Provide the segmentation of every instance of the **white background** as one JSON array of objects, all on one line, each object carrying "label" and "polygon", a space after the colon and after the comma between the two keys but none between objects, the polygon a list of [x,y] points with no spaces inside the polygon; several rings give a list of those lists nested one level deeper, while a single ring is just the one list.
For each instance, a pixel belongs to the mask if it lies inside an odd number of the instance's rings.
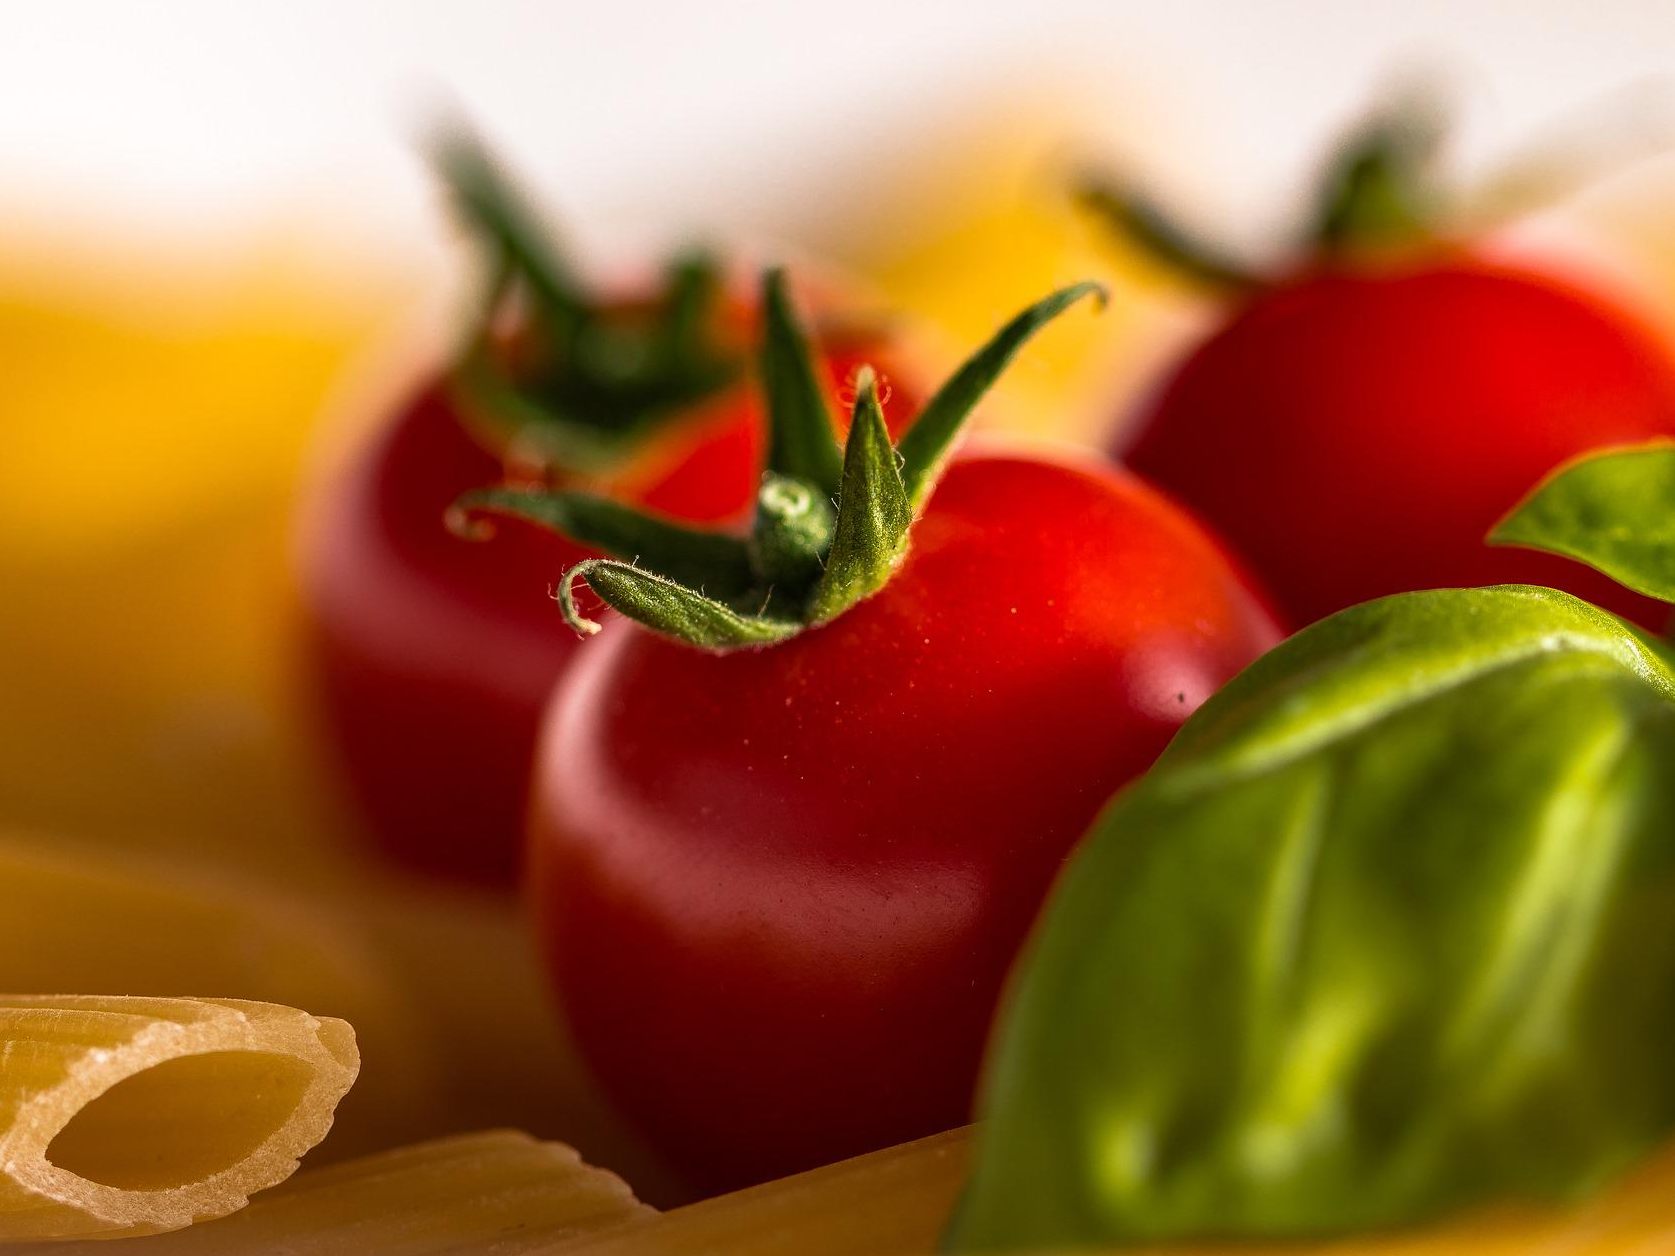
[{"label": "white background", "polygon": [[1177,185],[1262,216],[1281,200],[1311,153],[1393,67],[1418,64],[1448,68],[1464,83],[1474,143],[1492,149],[1607,91],[1675,69],[1675,5],[1668,0],[1404,0],[1400,3],[1032,0],[1022,3],[885,0],[768,4],[737,0],[443,3],[304,0],[258,5],[191,0],[102,4],[0,0],[0,208],[182,228],[288,202],[327,207],[402,241],[433,230],[426,187],[409,142],[427,106],[453,93],[572,216],[597,231],[626,213],[657,226],[748,225],[778,229],[814,196],[831,197],[834,170],[852,200],[865,197],[862,156],[963,112],[974,116],[1067,84],[1110,109],[1089,123],[1116,141],[1174,162]]}]

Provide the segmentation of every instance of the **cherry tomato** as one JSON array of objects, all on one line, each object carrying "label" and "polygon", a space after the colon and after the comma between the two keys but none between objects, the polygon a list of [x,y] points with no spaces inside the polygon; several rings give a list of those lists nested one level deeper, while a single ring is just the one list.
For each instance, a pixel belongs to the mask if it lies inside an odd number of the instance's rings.
[{"label": "cherry tomato", "polygon": [[[540,582],[540,572],[552,581],[587,552],[543,531],[509,520],[490,543],[474,544],[449,533],[444,516],[460,493],[503,477],[505,457],[477,434],[489,430],[439,381],[428,386],[315,495],[302,552],[311,669],[326,733],[368,838],[380,852],[408,868],[457,880],[507,887],[516,878],[531,755],[542,706],[577,645]],[[582,476],[556,469],[561,482],[578,483],[695,523],[729,520],[749,509],[762,462],[763,423],[756,391],[742,380],[655,429],[606,475]],[[835,396],[861,360],[889,359],[871,336],[847,333],[824,342],[827,380]],[[737,310],[720,316],[739,324]]]},{"label": "cherry tomato", "polygon": [[916,1137],[967,1120],[979,1055],[1004,974],[1065,856],[1112,792],[1147,767],[1188,713],[1280,635],[1263,603],[1223,549],[1184,512],[1128,474],[1102,464],[993,453],[954,462],[915,523],[907,558],[883,589],[829,623],[772,646],[717,654],[661,638],[624,619],[611,622],[568,671],[546,715],[534,776],[529,889],[559,994],[586,1057],[611,1096],[698,1186],[721,1190]]},{"label": "cherry tomato", "polygon": [[1382,267],[1321,267],[1257,290],[1183,362],[1141,415],[1124,458],[1133,468],[1177,496],[1223,532],[1261,575],[1287,613],[1301,624],[1376,596],[1421,588],[1527,582],[1557,586],[1651,626],[1665,620],[1662,609],[1575,562],[1545,555],[1486,546],[1483,537],[1540,479],[1564,461],[1596,448],[1675,435],[1675,361],[1654,333],[1604,295],[1546,274],[1466,253],[1427,254]]},{"label": "cherry tomato", "polygon": [[1092,184],[1087,199],[1125,236],[1233,297],[1223,325],[1188,355],[1128,428],[1126,461],[1217,524],[1262,575],[1290,617],[1302,624],[1371,598],[1423,588],[1529,581],[1565,589],[1650,625],[1666,618],[1659,606],[1566,559],[1485,545],[1490,529],[1558,464],[1599,447],[1675,434],[1675,359],[1647,326],[1610,296],[1563,276],[1490,254],[1471,245],[1449,207],[1483,199],[1448,169],[1449,110],[1432,95],[1411,93],[1384,100],[1334,147],[1318,174],[1313,213],[1290,260],[1255,266],[1178,224],[1149,199],[1117,184]]}]

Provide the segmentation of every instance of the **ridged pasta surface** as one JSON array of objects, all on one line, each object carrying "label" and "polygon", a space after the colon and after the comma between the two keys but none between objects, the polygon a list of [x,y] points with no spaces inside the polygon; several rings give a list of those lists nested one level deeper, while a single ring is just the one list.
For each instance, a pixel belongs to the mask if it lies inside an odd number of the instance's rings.
[{"label": "ridged pasta surface", "polygon": [[[587,1233],[640,1224],[654,1216],[617,1176],[585,1164],[572,1148],[511,1131],[490,1131],[444,1138],[301,1173],[235,1215],[186,1230],[122,1244],[121,1252],[140,1256],[533,1256]],[[110,1250],[84,1245],[89,1256],[105,1256]],[[79,1243],[55,1256],[83,1251]]]}]

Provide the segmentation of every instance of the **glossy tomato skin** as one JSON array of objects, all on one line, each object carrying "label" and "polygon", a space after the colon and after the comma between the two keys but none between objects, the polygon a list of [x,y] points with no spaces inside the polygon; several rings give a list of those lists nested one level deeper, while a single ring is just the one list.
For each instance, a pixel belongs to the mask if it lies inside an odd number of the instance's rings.
[{"label": "glossy tomato skin", "polygon": [[906,562],[884,589],[828,625],[771,648],[717,655],[670,643],[626,622],[612,623],[570,671],[549,712],[534,779],[530,891],[557,988],[584,1053],[607,1090],[670,1159],[704,1189],[732,1188],[929,1133],[967,1120],[978,1059],[1003,976],[1065,855],[1112,792],[1148,765],[1180,723],[1208,694],[1278,638],[1264,605],[1215,541],[1162,496],[1107,465],[988,455],[955,462],[915,526]]},{"label": "glossy tomato skin", "polygon": [[[530,525],[501,521],[488,542],[463,540],[448,531],[443,516],[460,493],[501,482],[503,461],[478,440],[445,386],[428,386],[316,493],[306,516],[301,559],[310,672],[332,755],[374,849],[401,867],[455,881],[509,888],[521,865],[523,814],[535,737],[547,696],[578,644],[549,595],[562,571],[588,553]],[[673,420],[609,477],[583,484],[694,523],[729,522],[749,510],[759,478],[764,430],[757,390],[746,379],[690,414]],[[877,361],[886,373],[897,367],[877,342],[858,337],[828,345],[824,363],[835,395],[862,361]]]},{"label": "glossy tomato skin", "polygon": [[1138,418],[1124,460],[1209,520],[1250,562],[1299,625],[1370,598],[1419,588],[1529,582],[1562,588],[1654,627],[1665,622],[1664,609],[1580,565],[1552,556],[1486,546],[1482,537],[1555,466],[1595,448],[1675,435],[1675,360],[1652,332],[1603,298],[1556,278],[1457,254],[1391,269],[1312,273],[1262,291],[1188,358]]}]

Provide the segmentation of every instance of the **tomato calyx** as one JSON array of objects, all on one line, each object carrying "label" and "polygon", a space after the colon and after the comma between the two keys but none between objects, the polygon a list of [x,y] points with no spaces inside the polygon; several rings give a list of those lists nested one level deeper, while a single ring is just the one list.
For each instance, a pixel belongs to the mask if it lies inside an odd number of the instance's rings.
[{"label": "tomato calyx", "polygon": [[1107,174],[1089,175],[1077,188],[1078,201],[1118,234],[1175,273],[1200,287],[1236,294],[1272,285],[1272,276],[1296,269],[1296,260],[1309,267],[1357,266],[1441,244],[1445,230],[1459,217],[1457,200],[1440,178],[1440,159],[1448,133],[1447,119],[1432,93],[1410,93],[1374,110],[1333,147],[1315,180],[1314,212],[1299,234],[1295,261],[1250,259],[1196,231],[1133,185]]},{"label": "tomato calyx", "polygon": [[1448,130],[1447,121],[1433,98],[1413,96],[1371,116],[1332,151],[1319,180],[1316,215],[1303,235],[1303,247],[1328,260],[1350,260],[1358,255],[1412,249],[1435,239],[1447,213],[1438,168]]},{"label": "tomato calyx", "polygon": [[566,621],[582,636],[600,628],[577,607],[576,586],[583,581],[608,605],[661,635],[701,648],[721,651],[770,644],[833,620],[886,585],[907,550],[911,525],[930,495],[967,417],[1019,349],[1038,330],[1084,296],[1105,297],[1099,285],[1083,283],[1061,289],[1019,313],[953,373],[895,445],[891,442],[871,367],[858,370],[849,433],[841,446],[815,368],[809,338],[790,301],[784,271],[771,269],[763,279],[764,336],[759,368],[770,417],[767,462],[749,535],[689,527],[604,497],[572,490],[496,486],[462,495],[450,515],[450,527],[469,538],[484,536],[494,515],[516,517],[548,527],[605,555],[571,566],[560,581],[558,600]]},{"label": "tomato calyx", "polygon": [[723,276],[710,255],[697,250],[672,258],[658,290],[634,306],[599,299],[577,275],[537,213],[480,139],[457,123],[438,135],[430,156],[466,230],[486,248],[491,277],[480,312],[452,371],[452,383],[494,444],[517,448],[526,459],[571,470],[605,470],[626,455],[651,429],[731,386],[743,372],[743,358],[717,334]]}]

